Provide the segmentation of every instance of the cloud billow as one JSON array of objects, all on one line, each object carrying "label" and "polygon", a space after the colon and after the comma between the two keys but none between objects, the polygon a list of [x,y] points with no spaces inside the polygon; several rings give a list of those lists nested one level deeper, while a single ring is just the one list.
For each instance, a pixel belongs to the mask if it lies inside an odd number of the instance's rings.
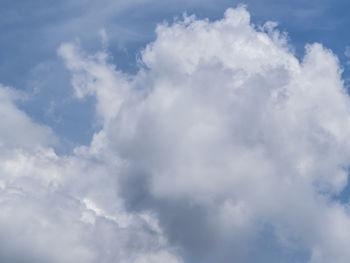
[{"label": "cloud billow", "polygon": [[[140,70],[133,76],[120,71],[111,63],[107,50],[92,55],[86,54],[77,43],[63,43],[59,51],[72,75],[72,84],[77,97],[95,96],[97,116],[102,126],[88,147],[78,147],[70,156],[57,156],[48,145],[34,138],[41,148],[28,151],[26,147],[4,145],[9,153],[1,155],[3,179],[0,194],[2,207],[8,212],[0,216],[0,231],[5,231],[10,241],[8,246],[33,256],[35,262],[173,262],[247,262],[261,260],[272,262],[346,262],[350,255],[347,245],[350,240],[350,217],[347,205],[334,199],[347,185],[347,170],[350,154],[350,101],[343,84],[339,62],[332,52],[317,44],[307,45],[304,58],[300,61],[295,57],[285,34],[278,31],[272,22],[259,27],[250,23],[250,15],[244,7],[226,10],[223,19],[215,21],[200,20],[193,16],[185,16],[183,20],[157,26],[157,39],[146,46],[139,56]],[[264,252],[263,240],[274,239],[274,247]],[[0,249],[0,259],[10,257]],[[280,252],[275,260],[273,249]]]}]

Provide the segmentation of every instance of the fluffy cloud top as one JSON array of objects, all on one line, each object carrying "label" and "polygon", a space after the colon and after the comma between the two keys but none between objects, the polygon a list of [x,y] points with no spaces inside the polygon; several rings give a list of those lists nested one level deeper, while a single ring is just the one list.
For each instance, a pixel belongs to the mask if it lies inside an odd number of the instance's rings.
[{"label": "fluffy cloud top", "polygon": [[[96,110],[103,128],[94,137],[89,147],[78,147],[71,156],[58,156],[46,145],[35,151],[26,149],[26,141],[12,147],[1,145],[7,152],[1,156],[0,206],[3,212],[0,217],[0,230],[7,238],[6,246],[0,249],[0,261],[13,262],[136,262],[246,262],[262,260],[263,245],[259,240],[275,239],[279,255],[275,262],[325,262],[346,263],[350,255],[350,217],[347,205],[336,200],[347,185],[350,150],[350,100],[343,86],[338,58],[319,44],[308,45],[303,60],[299,61],[293,54],[285,35],[280,33],[271,22],[259,27],[251,25],[249,13],[242,7],[227,10],[223,19],[214,22],[187,17],[170,25],[164,24],[157,27],[157,39],[145,48],[140,56],[140,70],[133,76],[119,71],[109,61],[108,53],[103,51],[90,55],[81,50],[78,43],[63,44],[58,50],[72,74],[72,83],[77,97],[95,96],[97,100]],[[12,129],[24,129],[21,124],[36,130],[33,134],[46,133],[46,128],[36,126],[8,100],[0,100],[0,107],[10,108],[26,122],[19,120]],[[10,140],[6,135],[1,127],[0,133],[4,140]],[[42,143],[37,139],[30,139],[34,145]],[[266,262],[273,262],[271,255],[266,255]]]}]

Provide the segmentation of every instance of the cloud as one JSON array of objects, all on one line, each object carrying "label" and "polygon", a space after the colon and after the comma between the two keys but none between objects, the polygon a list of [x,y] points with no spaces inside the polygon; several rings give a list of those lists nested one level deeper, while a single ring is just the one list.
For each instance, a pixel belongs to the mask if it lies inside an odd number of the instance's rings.
[{"label": "cloud", "polygon": [[159,225],[158,220],[152,212],[129,213],[125,210],[123,202],[115,190],[117,183],[114,171],[119,165],[117,161],[100,158],[82,152],[67,156],[58,156],[52,147],[58,142],[48,127],[34,123],[25,113],[16,107],[15,100],[25,96],[9,88],[0,87],[1,124],[0,129],[0,209],[0,241],[2,245],[0,249],[0,261],[9,263],[40,262],[66,263],[111,262],[149,262],[153,263],[164,262],[178,263],[182,261],[176,256],[174,249],[168,245],[167,239]]},{"label": "cloud", "polygon": [[160,262],[164,260],[176,263],[180,262],[167,245],[167,240],[158,226],[158,220],[151,214],[146,212],[129,214],[124,210],[122,202],[115,192],[115,181],[111,175],[112,171],[104,167],[103,163],[97,164],[81,156],[59,157],[50,149],[29,152],[23,149],[17,149],[6,154],[1,154],[0,204],[2,211],[0,218],[1,241],[4,245],[0,248],[0,261],[5,262],[110,262],[142,262],[142,258],[149,258],[148,262]]},{"label": "cloud", "polygon": [[[347,184],[347,169],[349,162],[350,102],[343,85],[339,63],[331,51],[318,44],[308,45],[302,62],[293,55],[285,35],[268,26],[259,29],[250,23],[250,16],[243,6],[227,10],[223,19],[217,21],[199,20],[192,15],[170,25],[164,24],[158,26],[156,40],[148,45],[141,54],[139,73],[129,76],[115,69],[109,62],[106,54],[87,55],[74,43],[62,45],[60,51],[73,75],[73,87],[80,95],[95,94],[97,98],[97,109],[103,120],[103,128],[98,136],[103,145],[99,150],[121,159],[123,164],[118,172],[119,190],[130,212],[155,211],[161,225],[172,244],[180,246],[185,262],[227,262],[228,258],[236,262],[259,259],[254,253],[259,245],[257,241],[267,225],[271,226],[280,251],[291,251],[296,255],[304,250],[308,251],[310,262],[346,262],[349,255],[346,245],[349,241],[350,220],[346,206],[334,200],[333,196],[340,194]],[[94,150],[94,143],[88,151]]]},{"label": "cloud", "polygon": [[1,121],[0,138],[0,147],[22,147],[31,148],[39,146],[46,146],[55,144],[56,139],[50,128],[34,123],[31,120],[28,116],[17,108],[14,104],[16,100],[20,100],[24,95],[0,84],[0,117]]},{"label": "cloud", "polygon": [[[96,97],[96,111],[102,128],[94,137],[89,146],[78,147],[71,155],[57,156],[49,144],[42,143],[40,137],[30,137],[11,146],[2,146],[1,162],[0,203],[3,212],[0,216],[0,231],[6,239],[6,246],[0,249],[0,261],[13,262],[59,262],[187,262],[291,262],[347,262],[350,255],[347,245],[350,240],[350,217],[346,203],[341,203],[333,197],[340,195],[347,185],[350,150],[348,136],[350,129],[350,101],[343,84],[339,62],[332,52],[317,44],[307,46],[304,58],[300,61],[293,55],[285,34],[279,32],[271,22],[260,28],[251,24],[249,12],[243,7],[226,10],[224,17],[218,21],[201,20],[193,16],[186,16],[170,25],[162,24],[157,27],[157,39],[145,47],[139,57],[140,69],[133,75],[121,72],[112,63],[106,50],[88,55],[76,42],[63,44],[58,51],[72,75],[72,85],[78,98],[89,96]],[[9,100],[0,100],[0,106],[13,109],[9,115],[20,116],[21,130],[35,129],[34,134],[45,134],[47,128],[36,125]],[[274,240],[274,246],[264,250],[264,240]],[[36,149],[26,147],[26,141],[43,146]]]}]

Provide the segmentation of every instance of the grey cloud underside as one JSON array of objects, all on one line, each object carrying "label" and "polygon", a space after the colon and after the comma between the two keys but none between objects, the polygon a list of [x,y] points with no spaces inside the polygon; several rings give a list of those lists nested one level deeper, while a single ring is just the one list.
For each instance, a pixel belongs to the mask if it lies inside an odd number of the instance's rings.
[{"label": "grey cloud underside", "polygon": [[[130,75],[117,71],[105,49],[92,55],[84,52],[77,42],[63,44],[58,51],[72,75],[72,85],[77,98],[96,97],[96,112],[102,127],[88,146],[76,147],[72,155],[58,156],[51,147],[55,137],[49,129],[35,124],[22,112],[15,108],[9,88],[1,88],[0,108],[18,120],[4,119],[1,127],[0,230],[2,243],[7,242],[0,250],[0,262],[92,262],[178,263],[211,262],[279,262],[346,263],[350,255],[347,245],[350,240],[350,217],[347,205],[334,199],[347,185],[350,148],[348,137],[350,133],[350,100],[344,89],[338,60],[330,51],[317,44],[307,46],[305,56],[301,62],[293,55],[285,34],[279,32],[271,22],[260,28],[251,24],[249,13],[242,7],[226,11],[223,19],[212,22],[187,16],[171,25],[162,24],[157,27],[157,38],[142,51],[138,73]],[[23,142],[15,139],[26,130]],[[11,127],[12,133],[2,127]]]}]

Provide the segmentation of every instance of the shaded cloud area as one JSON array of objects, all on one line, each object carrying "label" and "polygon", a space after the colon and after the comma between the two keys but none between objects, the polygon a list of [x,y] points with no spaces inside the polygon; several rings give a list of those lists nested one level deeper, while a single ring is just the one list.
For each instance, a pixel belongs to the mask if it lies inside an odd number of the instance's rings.
[{"label": "shaded cloud area", "polygon": [[187,15],[171,24],[162,23],[157,27],[155,40],[147,45],[140,55],[138,71],[134,74],[119,71],[106,48],[96,52],[85,51],[78,41],[62,44],[58,51],[70,73],[75,97],[79,99],[94,98],[97,119],[101,127],[88,146],[76,147],[71,155],[57,155],[54,150],[55,136],[49,128],[38,125],[13,105],[16,99],[11,89],[2,87],[0,91],[0,107],[13,118],[4,119],[0,129],[1,140],[0,169],[0,229],[1,237],[0,262],[92,262],[176,263],[276,262],[346,263],[349,257],[350,219],[347,200],[335,199],[347,186],[350,151],[348,136],[350,129],[350,102],[341,77],[341,67],[336,56],[320,44],[307,45],[305,55],[301,61],[295,57],[285,34],[278,31],[271,21],[260,27],[252,24],[247,10],[243,7],[226,10],[223,18],[213,21]]}]

